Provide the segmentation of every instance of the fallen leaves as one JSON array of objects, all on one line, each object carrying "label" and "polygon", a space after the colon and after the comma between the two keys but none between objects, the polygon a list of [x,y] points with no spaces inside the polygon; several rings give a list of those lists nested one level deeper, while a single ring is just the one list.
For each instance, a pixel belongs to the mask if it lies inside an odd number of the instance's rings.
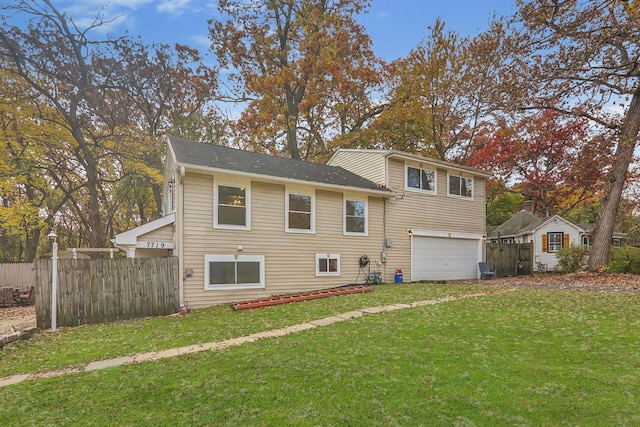
[{"label": "fallen leaves", "polygon": [[513,287],[524,287],[538,289],[553,289],[587,291],[599,291],[622,292],[640,293],[640,276],[628,274],[600,273],[580,272],[579,273],[563,274],[558,274],[550,273],[531,276],[521,276],[501,278],[483,281],[482,284],[489,284]]}]

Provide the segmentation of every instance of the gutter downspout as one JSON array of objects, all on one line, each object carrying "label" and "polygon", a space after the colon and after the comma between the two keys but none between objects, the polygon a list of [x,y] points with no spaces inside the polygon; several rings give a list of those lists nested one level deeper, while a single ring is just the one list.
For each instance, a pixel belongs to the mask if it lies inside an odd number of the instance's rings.
[{"label": "gutter downspout", "polygon": [[184,252],[182,243],[184,228],[184,222],[183,218],[184,214],[184,178],[186,171],[184,166],[180,166],[179,171],[179,175],[177,180],[178,193],[177,202],[178,206],[176,210],[176,248],[178,252],[179,274],[179,303],[180,307],[185,306],[184,283],[185,278],[183,273],[184,265]]},{"label": "gutter downspout", "polygon": [[[385,252],[385,261],[383,264],[383,273],[384,281],[388,283],[387,274],[387,264],[388,254],[386,245],[387,233],[387,199],[386,196],[383,200],[383,252]],[[389,188],[388,165],[388,158],[391,153],[387,153],[384,158],[384,184],[386,188]]]}]

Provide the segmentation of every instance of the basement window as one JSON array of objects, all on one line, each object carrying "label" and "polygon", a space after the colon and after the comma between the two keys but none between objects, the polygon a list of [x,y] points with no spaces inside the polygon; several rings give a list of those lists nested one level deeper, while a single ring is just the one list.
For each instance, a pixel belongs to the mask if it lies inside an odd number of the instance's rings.
[{"label": "basement window", "polygon": [[265,288],[265,257],[261,255],[205,255],[205,261],[204,265],[205,273],[205,290],[255,289],[256,288]]},{"label": "basement window", "polygon": [[316,276],[340,276],[340,254],[334,254],[316,253]]}]

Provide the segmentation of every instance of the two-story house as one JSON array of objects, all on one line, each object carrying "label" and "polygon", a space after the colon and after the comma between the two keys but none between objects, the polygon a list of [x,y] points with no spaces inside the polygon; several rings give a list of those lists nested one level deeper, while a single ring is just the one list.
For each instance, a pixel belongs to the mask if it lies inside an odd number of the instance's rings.
[{"label": "two-story house", "polygon": [[478,274],[478,262],[482,260],[486,227],[485,180],[492,175],[480,170],[395,150],[356,150],[342,149],[337,151],[328,163],[350,170],[392,191],[393,195],[384,201],[384,235],[394,242],[386,251],[387,266],[401,269],[409,281],[431,280],[453,280],[475,278]]},{"label": "two-story house", "polygon": [[[304,162],[191,141],[169,136],[164,188],[164,217],[116,236],[115,244],[128,251],[129,256],[150,256],[150,252],[177,255],[182,273],[180,284],[181,302],[196,307],[365,282],[374,270],[387,282],[393,282],[396,270],[402,270],[404,281],[470,279],[478,276],[478,263],[482,258],[485,223],[484,181],[489,175],[482,171],[396,151],[356,150],[339,150],[327,165]],[[365,267],[361,262],[364,255],[371,261]]]}]

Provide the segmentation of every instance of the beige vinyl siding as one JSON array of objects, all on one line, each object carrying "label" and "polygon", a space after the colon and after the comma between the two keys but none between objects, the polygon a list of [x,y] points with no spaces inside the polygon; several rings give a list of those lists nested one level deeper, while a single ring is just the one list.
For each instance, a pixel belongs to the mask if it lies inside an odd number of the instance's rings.
[{"label": "beige vinyl siding", "polygon": [[169,224],[162,227],[142,235],[138,237],[138,241],[142,241],[149,242],[147,241],[162,242],[173,242],[174,232],[174,224]]},{"label": "beige vinyl siding", "polygon": [[[169,224],[160,228],[144,234],[138,237],[137,242],[174,242],[174,224]],[[165,257],[172,256],[174,250],[170,249],[159,249],[135,248],[135,258],[160,257]]]},{"label": "beige vinyl siding", "polygon": [[328,163],[329,165],[342,167],[367,179],[378,184],[384,185],[386,180],[385,173],[385,152],[370,150],[372,151],[361,151],[341,150],[336,153]]},{"label": "beige vinyl siding", "polygon": [[[342,236],[343,197],[341,192],[333,191],[315,190],[316,224],[315,234],[285,233],[285,185],[252,181],[251,186],[251,230],[229,230],[213,228],[213,188],[215,180],[233,184],[233,176],[219,174],[215,176],[197,174],[188,172],[184,178],[184,205],[183,268],[193,269],[193,276],[184,280],[184,302],[193,307],[200,307],[275,295],[320,289],[354,283],[359,271],[358,258],[365,253],[373,260],[378,258],[382,243],[382,198],[361,194],[369,203],[368,210],[369,232],[367,237],[357,236]],[[220,290],[204,290],[204,255],[265,255],[265,289]],[[341,255],[341,274],[337,277],[315,277],[315,253],[332,253]],[[358,283],[363,283],[364,279],[361,275]]]},{"label": "beige vinyl siding", "polygon": [[[387,236],[393,239],[393,247],[387,250],[387,273],[392,274],[395,269],[403,269],[404,281],[410,281],[411,253],[411,238],[407,233],[407,229],[417,229],[444,232],[477,234],[481,235],[485,233],[485,198],[484,179],[480,177],[474,177],[474,196],[472,200],[447,197],[447,169],[437,168],[437,194],[433,195],[412,191],[405,190],[405,161],[389,159],[389,188],[400,189],[395,198],[390,199],[387,205]],[[419,163],[413,164],[409,162],[412,166],[419,167]]]}]

